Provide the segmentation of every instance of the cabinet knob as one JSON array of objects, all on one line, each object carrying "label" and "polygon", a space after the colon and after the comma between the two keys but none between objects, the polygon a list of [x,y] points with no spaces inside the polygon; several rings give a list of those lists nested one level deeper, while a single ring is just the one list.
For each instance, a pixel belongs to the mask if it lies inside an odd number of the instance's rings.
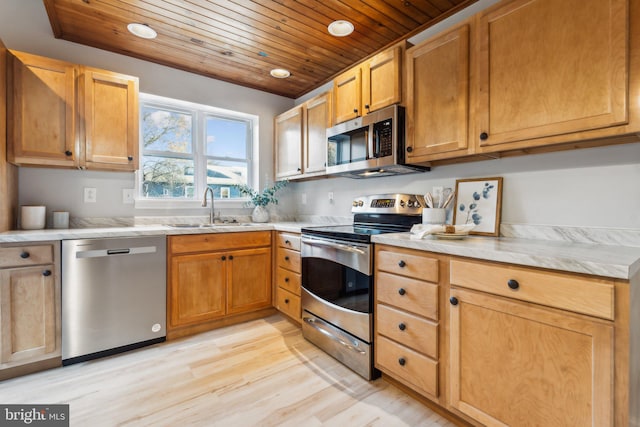
[{"label": "cabinet knob", "polygon": [[289,299],[287,298],[284,300],[285,304],[289,304]]},{"label": "cabinet knob", "polygon": [[226,260],[226,256],[223,255],[221,258],[222,261],[225,261]]},{"label": "cabinet knob", "polygon": [[126,158],[130,161],[134,160],[133,159],[133,156],[129,156]]},{"label": "cabinet knob", "polygon": [[515,290],[519,288],[519,284],[517,280],[513,279],[509,279],[507,283],[510,289]]},{"label": "cabinet knob", "polygon": [[353,112],[357,114],[358,113],[358,109],[356,108],[354,108]]},{"label": "cabinet knob", "polygon": [[26,259],[30,257],[30,253],[26,251],[23,251],[20,255],[21,258]]},{"label": "cabinet knob", "polygon": [[413,149],[411,146],[407,146],[409,147],[406,147],[406,151],[409,153],[410,153],[414,150]]},{"label": "cabinet knob", "polygon": [[459,302],[457,298],[455,297],[450,297],[449,302],[450,300],[451,305],[455,305],[454,306],[458,305]]},{"label": "cabinet knob", "polygon": [[364,108],[365,106],[365,109],[369,110],[370,108],[369,104],[365,104]]},{"label": "cabinet knob", "polygon": [[234,259],[233,255],[230,255],[229,258],[229,260],[233,260]]},{"label": "cabinet knob", "polygon": [[71,156],[73,154],[72,151],[68,150],[66,150],[64,154],[67,156]]},{"label": "cabinet knob", "polygon": [[406,265],[405,261],[401,260],[398,262],[398,266],[402,268],[404,268]]},{"label": "cabinet knob", "polygon": [[51,275],[51,271],[49,270],[45,270],[42,272],[43,276],[47,277]]},{"label": "cabinet knob", "polygon": [[289,282],[289,278],[287,277],[283,279],[285,280],[284,281],[288,283]]},{"label": "cabinet knob", "polygon": [[402,323],[401,322],[398,326],[399,330],[404,331],[406,328],[406,324]]},{"label": "cabinet knob", "polygon": [[400,366],[404,366],[406,363],[406,359],[402,357],[401,356],[398,360],[398,362]]},{"label": "cabinet knob", "polygon": [[291,242],[289,240],[285,240],[285,244],[290,245],[291,245]]},{"label": "cabinet knob", "polygon": [[289,256],[286,256],[284,257],[285,261],[289,261]]},{"label": "cabinet knob", "polygon": [[488,139],[488,133],[486,132],[482,132],[480,135],[480,140],[484,141]]},{"label": "cabinet knob", "polygon": [[403,288],[399,288],[398,291],[399,295],[404,295],[406,294],[406,290]]},{"label": "cabinet knob", "polygon": [[301,172],[301,168],[299,166],[297,169],[298,172]]}]

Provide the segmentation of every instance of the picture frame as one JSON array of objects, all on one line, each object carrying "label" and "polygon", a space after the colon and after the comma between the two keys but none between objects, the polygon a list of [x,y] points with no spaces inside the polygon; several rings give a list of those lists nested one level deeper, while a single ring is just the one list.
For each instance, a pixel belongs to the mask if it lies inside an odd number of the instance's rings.
[{"label": "picture frame", "polygon": [[457,225],[469,223],[476,223],[476,227],[469,233],[475,235],[494,236],[498,236],[500,225],[502,201],[502,189],[503,177],[492,177],[490,178],[482,178],[462,179],[456,180],[456,201],[453,214],[453,224]]}]

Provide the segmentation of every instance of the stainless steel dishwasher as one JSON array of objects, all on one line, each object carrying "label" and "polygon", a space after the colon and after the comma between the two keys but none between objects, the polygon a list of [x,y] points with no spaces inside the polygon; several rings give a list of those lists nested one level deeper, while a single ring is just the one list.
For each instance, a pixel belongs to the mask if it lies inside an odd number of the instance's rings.
[{"label": "stainless steel dishwasher", "polygon": [[166,340],[166,239],[163,235],[154,237],[106,238],[62,241],[62,352],[63,366],[160,342]]}]

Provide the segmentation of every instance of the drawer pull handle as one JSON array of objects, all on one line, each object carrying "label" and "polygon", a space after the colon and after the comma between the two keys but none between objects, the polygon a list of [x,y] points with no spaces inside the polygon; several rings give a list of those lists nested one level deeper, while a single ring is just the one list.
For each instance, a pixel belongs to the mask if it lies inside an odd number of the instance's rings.
[{"label": "drawer pull handle", "polygon": [[455,297],[450,297],[449,302],[450,300],[451,305],[455,305],[454,306],[458,305],[459,302],[457,298]]},{"label": "drawer pull handle", "polygon": [[398,362],[400,366],[404,366],[406,363],[406,362],[405,358],[402,357],[398,359]]},{"label": "drawer pull handle", "polygon": [[401,322],[398,326],[398,328],[402,331],[404,331],[406,328],[406,324],[402,323]]},{"label": "drawer pull handle", "polygon": [[291,244],[289,240],[285,240],[285,244],[290,245]]},{"label": "drawer pull handle", "polygon": [[517,280],[511,279],[507,281],[507,283],[510,289],[515,290],[519,288],[519,284]]},{"label": "drawer pull handle", "polygon": [[406,265],[405,261],[401,260],[398,264],[399,267],[404,268]]},{"label": "drawer pull handle", "polygon": [[398,291],[399,295],[404,295],[406,294],[406,290],[403,288],[399,288]]},{"label": "drawer pull handle", "polygon": [[226,259],[226,256],[222,256],[221,259],[223,261],[227,260]]},{"label": "drawer pull handle", "polygon": [[22,259],[26,259],[30,257],[30,253],[26,251],[23,251],[20,255],[20,256]]},{"label": "drawer pull handle", "polygon": [[289,282],[289,278],[287,277],[285,278],[284,279],[285,282]]},{"label": "drawer pull handle", "polygon": [[49,270],[45,270],[42,272],[43,276],[47,277],[51,275],[51,271]]},{"label": "drawer pull handle", "polygon": [[289,256],[286,256],[284,257],[285,261],[289,261]]},{"label": "drawer pull handle", "polygon": [[287,298],[284,300],[285,304],[289,304],[289,299]]}]

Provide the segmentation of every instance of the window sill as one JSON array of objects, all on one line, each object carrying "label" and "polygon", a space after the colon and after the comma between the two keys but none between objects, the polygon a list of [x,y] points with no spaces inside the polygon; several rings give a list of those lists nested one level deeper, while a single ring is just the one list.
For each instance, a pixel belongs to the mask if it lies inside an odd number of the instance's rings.
[{"label": "window sill", "polygon": [[[191,209],[202,208],[202,201],[198,200],[179,200],[157,199],[135,199],[134,202],[135,209]],[[215,199],[215,205],[216,209],[221,208],[227,208],[231,209],[240,208],[246,208],[247,199]],[[210,203],[209,198],[207,203]]]}]

